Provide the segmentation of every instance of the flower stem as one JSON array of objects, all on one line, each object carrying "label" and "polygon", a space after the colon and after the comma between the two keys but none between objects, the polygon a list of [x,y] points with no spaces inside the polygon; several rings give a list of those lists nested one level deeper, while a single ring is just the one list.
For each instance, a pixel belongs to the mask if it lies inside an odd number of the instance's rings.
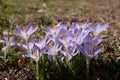
[{"label": "flower stem", "polygon": [[89,79],[89,65],[90,59],[86,58],[86,62],[87,74],[87,79]]},{"label": "flower stem", "polygon": [[7,54],[7,51],[5,51],[4,56],[6,61],[7,56],[6,58]]},{"label": "flower stem", "polygon": [[6,67],[7,58],[7,55],[9,51],[9,49],[7,45],[6,50],[4,54],[5,64]]},{"label": "flower stem", "polygon": [[36,71],[37,75],[36,73],[36,79],[39,80],[39,64],[37,60],[36,65]]},{"label": "flower stem", "polygon": [[69,58],[69,54],[67,46],[66,48],[66,64],[67,64],[69,69],[71,69],[70,61],[68,60]]},{"label": "flower stem", "polygon": [[61,72],[61,66],[59,61],[56,55],[54,56],[56,60],[58,65],[58,70],[60,74]]}]

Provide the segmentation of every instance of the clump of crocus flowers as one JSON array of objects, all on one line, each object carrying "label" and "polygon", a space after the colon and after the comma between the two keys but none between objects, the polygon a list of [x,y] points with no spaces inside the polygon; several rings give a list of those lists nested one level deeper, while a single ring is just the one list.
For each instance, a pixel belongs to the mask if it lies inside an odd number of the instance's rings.
[{"label": "clump of crocus flowers", "polygon": [[[80,25],[76,22],[72,22],[72,24],[65,24],[61,22],[60,22],[57,24],[52,26],[52,28],[48,27],[49,28],[45,28],[44,33],[45,31],[45,35],[42,40],[36,39],[29,41],[30,36],[40,28],[36,27],[35,28],[30,25],[29,25],[24,28],[20,27],[21,26],[16,26],[16,29],[15,27],[14,32],[16,36],[20,36],[25,42],[26,43],[18,43],[14,41],[14,38],[9,40],[8,37],[8,35],[4,35],[4,40],[0,40],[0,43],[5,43],[7,49],[8,49],[12,46],[19,46],[25,49],[27,51],[22,54],[32,59],[36,62],[37,76],[36,74],[38,80],[40,79],[38,68],[39,68],[39,61],[42,55],[43,55],[47,54],[50,61],[53,61],[57,63],[57,60],[58,60],[62,63],[69,63],[72,58],[78,54],[80,54],[82,53],[86,58],[88,69],[89,67],[89,60],[93,58],[95,56],[102,51],[103,47],[102,46],[98,46],[102,41],[102,39],[98,37],[101,32],[106,30],[108,26],[108,24],[105,24],[101,25],[97,23],[94,25],[93,26],[89,23],[84,23],[81,25]],[[57,59],[56,60],[57,55],[59,55],[59,59]],[[88,70],[89,73],[89,69]]]}]

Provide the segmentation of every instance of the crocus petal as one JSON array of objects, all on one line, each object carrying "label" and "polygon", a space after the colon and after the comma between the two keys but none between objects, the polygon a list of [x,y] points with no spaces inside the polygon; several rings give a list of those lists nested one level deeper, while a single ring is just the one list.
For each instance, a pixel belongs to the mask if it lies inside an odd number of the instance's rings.
[{"label": "crocus petal", "polygon": [[48,55],[48,59],[53,62],[56,62],[57,61],[55,57],[52,55]]},{"label": "crocus petal", "polygon": [[76,47],[77,46],[69,46],[69,51],[68,52],[73,56],[77,55],[75,54],[76,48]]},{"label": "crocus petal", "polygon": [[98,44],[102,42],[104,40],[102,39],[97,39],[97,43],[95,44]]},{"label": "crocus petal", "polygon": [[39,28],[37,27],[33,29],[31,26],[28,31],[25,33],[31,35],[32,34]]},{"label": "crocus petal", "polygon": [[84,40],[84,43],[87,43],[88,42],[92,44],[92,45],[96,45],[103,41],[103,39],[93,39],[93,38],[89,33]]},{"label": "crocus petal", "polygon": [[33,30],[32,26],[31,25],[27,25],[26,28],[26,32],[28,32],[28,33]]},{"label": "crocus petal", "polygon": [[33,49],[34,45],[34,43],[33,42],[29,42],[28,45],[28,46],[30,50]]},{"label": "crocus petal", "polygon": [[38,48],[36,47],[34,47],[31,52],[32,53],[26,52],[23,53],[24,55],[33,59],[36,61],[38,61],[40,57],[40,52]]},{"label": "crocus petal", "polygon": [[93,34],[96,36],[100,34],[98,33],[102,33],[101,32],[106,30],[108,26],[108,24],[103,24],[101,27],[101,25],[97,23],[94,25],[94,29]]},{"label": "crocus petal", "polygon": [[92,43],[88,42],[86,43],[84,43],[84,48],[86,49],[87,53],[91,54],[93,53],[91,53],[94,47],[94,45]]},{"label": "crocus petal", "polygon": [[80,26],[75,22],[73,22],[72,25],[73,28],[76,29],[80,29]]},{"label": "crocus petal", "polygon": [[16,42],[12,42],[8,45],[10,46],[11,46],[11,47],[16,45]]},{"label": "crocus petal", "polygon": [[53,56],[57,55],[57,52],[51,51],[50,51],[46,54],[50,55],[54,55]]},{"label": "crocus petal", "polygon": [[101,46],[97,48],[96,48],[93,53],[95,54],[93,55],[96,55],[101,51],[103,47]]},{"label": "crocus petal", "polygon": [[64,50],[60,50],[61,54],[65,56],[66,56],[66,52]]},{"label": "crocus petal", "polygon": [[69,62],[72,58],[72,55],[68,54],[67,58]]},{"label": "crocus petal", "polygon": [[100,24],[96,23],[94,26],[94,31],[93,32],[96,37],[101,31]]},{"label": "crocus petal", "polygon": [[46,53],[47,53],[47,51],[46,47],[45,47],[41,49],[40,52],[40,56],[41,56]]},{"label": "crocus petal", "polygon": [[53,30],[49,28],[45,28],[45,33],[48,35],[53,35],[54,33],[54,31]]},{"label": "crocus petal", "polygon": [[56,27],[61,27],[62,22],[58,22],[60,23],[57,23]]},{"label": "crocus petal", "polygon": [[83,55],[87,58],[91,59],[94,55],[95,54],[91,53],[87,50],[90,50],[86,48],[81,46],[78,46],[79,51],[81,51]]},{"label": "crocus petal", "polygon": [[35,60],[35,57],[33,56],[34,55],[28,52],[27,52],[22,53],[26,56],[31,58]]},{"label": "crocus petal", "polygon": [[66,33],[68,31],[66,30],[67,29],[61,28],[59,32],[60,35],[61,33],[61,35]]},{"label": "crocus petal", "polygon": [[47,50],[48,50],[47,54],[50,55],[57,55],[58,54],[59,44],[60,43],[54,42],[53,42],[47,46]]},{"label": "crocus petal", "polygon": [[97,32],[99,32],[100,28],[100,24],[96,23],[94,26],[94,30]]},{"label": "crocus petal", "polygon": [[89,33],[89,31],[85,33],[83,32],[80,33],[77,38],[77,42],[78,44],[82,44],[83,42],[83,41]]},{"label": "crocus petal", "polygon": [[59,39],[60,43],[61,43],[65,46],[66,45],[67,47],[65,40]]},{"label": "crocus petal", "polygon": [[38,48],[42,49],[42,45],[39,43],[35,43],[35,44]]},{"label": "crocus petal", "polygon": [[91,35],[89,33],[84,40],[84,44],[85,43],[90,41],[90,43],[93,39]]},{"label": "crocus petal", "polygon": [[86,58],[91,59],[95,56],[92,55],[87,55]]},{"label": "crocus petal", "polygon": [[8,35],[4,35],[4,38],[5,42],[8,42]]},{"label": "crocus petal", "polygon": [[65,57],[61,56],[60,60],[63,64],[64,62],[64,58]]},{"label": "crocus petal", "polygon": [[28,49],[27,45],[23,44],[20,44],[20,46],[26,49],[27,51]]},{"label": "crocus petal", "polygon": [[21,27],[20,26],[16,26],[15,30],[14,31],[16,34],[24,38],[25,40],[26,38],[25,32],[23,32]]},{"label": "crocus petal", "polygon": [[45,46],[49,41],[46,42],[46,37],[44,38],[40,41],[39,42],[35,42],[35,45],[40,49],[42,49],[44,46],[45,48]]},{"label": "crocus petal", "polygon": [[88,30],[91,32],[95,31],[94,30],[91,25],[88,27]]},{"label": "crocus petal", "polygon": [[84,30],[90,27],[90,24],[86,23],[85,23],[79,27],[82,28]]},{"label": "crocus petal", "polygon": [[102,26],[102,30],[105,31],[107,30],[105,29],[107,29],[109,25],[107,24],[103,24]]},{"label": "crocus petal", "polygon": [[4,40],[0,40],[0,43],[6,42]]},{"label": "crocus petal", "polygon": [[80,45],[77,45],[78,50],[81,52],[82,52],[82,55],[83,53],[86,57],[88,54],[88,53],[85,48]]},{"label": "crocus petal", "polygon": [[27,26],[25,30],[25,32],[21,27],[17,26],[16,27],[14,31],[16,34],[22,37],[26,40],[28,40],[28,39],[32,33],[33,34],[38,28],[37,26],[34,30],[32,27],[33,26]]},{"label": "crocus petal", "polygon": [[62,46],[58,45],[57,50],[57,51],[61,50]]}]

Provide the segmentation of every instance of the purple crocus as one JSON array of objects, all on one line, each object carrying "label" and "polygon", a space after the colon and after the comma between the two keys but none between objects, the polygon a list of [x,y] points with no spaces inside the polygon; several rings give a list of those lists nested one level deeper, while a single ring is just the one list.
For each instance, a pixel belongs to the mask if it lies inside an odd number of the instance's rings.
[{"label": "purple crocus", "polygon": [[73,30],[77,29],[78,30],[83,29],[83,31],[90,30],[90,23],[82,23],[78,24],[77,22],[72,22],[72,23],[71,27],[72,25],[71,29]]},{"label": "purple crocus", "polygon": [[31,40],[31,42],[29,42],[26,44],[17,43],[17,45],[21,47],[30,52],[31,52],[34,46],[34,44]]},{"label": "purple crocus", "polygon": [[56,42],[52,42],[48,44],[47,48],[48,52],[46,53],[49,55],[53,55],[54,56],[58,54],[58,50],[59,52],[62,47],[56,40]]},{"label": "purple crocus", "polygon": [[88,30],[84,31],[83,29],[79,29],[78,32],[73,34],[75,37],[72,39],[78,44],[82,44],[84,40],[89,33],[91,31]]},{"label": "purple crocus", "polygon": [[35,46],[37,46],[39,49],[43,49],[50,41],[49,36],[45,36],[42,40],[34,42]]},{"label": "purple crocus", "polygon": [[92,45],[96,45],[103,41],[103,39],[99,38],[100,39],[93,38],[91,34],[88,34],[84,40],[84,43],[88,43],[88,42],[92,44]]},{"label": "purple crocus", "polygon": [[27,52],[22,53],[26,56],[31,58],[37,62],[38,62],[39,59],[41,55],[41,53],[38,47],[34,47],[31,52],[32,53],[28,52]]},{"label": "purple crocus", "polygon": [[4,40],[0,40],[0,43],[5,43],[6,47],[5,48],[9,49],[11,47],[16,45],[15,38],[17,36],[11,36],[9,39],[9,36],[5,34],[4,36]]},{"label": "purple crocus", "polygon": [[61,37],[57,40],[66,48],[70,45],[72,45],[72,37],[68,34],[65,34],[61,35]]},{"label": "purple crocus", "polygon": [[96,48],[94,44],[96,43],[93,44],[89,42],[85,42],[87,43],[84,43],[84,46],[80,45],[77,45],[78,50],[84,54],[86,58],[91,59],[92,58],[99,53],[102,49],[102,47],[101,46],[97,47]]},{"label": "purple crocus", "polygon": [[[65,49],[65,48],[62,50],[60,50],[61,54],[65,57],[66,57],[68,61],[72,59],[72,57],[78,54],[78,51],[76,51],[76,46],[69,46],[69,47]],[[68,51],[68,52],[67,53],[67,51]]]},{"label": "purple crocus", "polygon": [[15,27],[14,31],[16,34],[17,35],[22,37],[27,41],[29,39],[30,35],[34,33],[38,28],[39,27],[34,28],[30,25],[26,26],[26,28],[21,28],[20,26],[16,26],[16,29]]},{"label": "purple crocus", "polygon": [[76,51],[76,43],[77,42],[73,41],[73,37],[71,35],[71,31],[69,31],[65,34],[61,35],[60,40],[59,38],[59,42],[63,45],[63,47],[60,51],[62,55],[65,55],[63,56],[67,58],[67,61],[71,60],[73,56],[74,56],[78,53],[74,51]]},{"label": "purple crocus", "polygon": [[97,36],[101,33],[101,32],[106,30],[108,26],[108,24],[105,24],[101,25],[97,23],[96,23],[93,28],[92,30],[94,35]]},{"label": "purple crocus", "polygon": [[50,39],[55,42],[59,37],[60,35],[66,33],[67,29],[66,25],[61,23],[59,23],[56,25],[54,24],[51,30],[51,28],[46,28],[45,30],[46,36],[51,36],[51,38]]},{"label": "purple crocus", "polygon": [[103,39],[94,39],[89,33],[84,40],[84,41],[83,45],[77,44],[77,47],[79,51],[83,53],[86,57],[91,59],[93,57],[99,53],[102,49],[102,47],[101,46],[97,47],[95,46],[98,44],[103,41],[101,40]]}]

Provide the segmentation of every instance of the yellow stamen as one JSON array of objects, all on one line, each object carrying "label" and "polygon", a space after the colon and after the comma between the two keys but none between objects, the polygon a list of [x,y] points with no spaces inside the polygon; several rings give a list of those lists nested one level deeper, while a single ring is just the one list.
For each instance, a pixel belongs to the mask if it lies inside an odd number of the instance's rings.
[{"label": "yellow stamen", "polygon": [[74,44],[77,42],[73,41],[71,42]]},{"label": "yellow stamen", "polygon": [[12,41],[13,40],[13,36],[9,38],[9,41]]},{"label": "yellow stamen", "polygon": [[75,32],[74,37],[77,37],[78,35],[78,33],[76,33]]},{"label": "yellow stamen", "polygon": [[64,39],[66,35],[64,33],[62,36],[62,39]]},{"label": "yellow stamen", "polygon": [[37,58],[39,56],[39,52],[40,51],[36,50],[33,55]]},{"label": "yellow stamen", "polygon": [[81,22],[79,22],[80,27],[84,24]]},{"label": "yellow stamen", "polygon": [[23,28],[23,32],[27,33],[26,32],[26,28]]},{"label": "yellow stamen", "polygon": [[50,49],[53,48],[53,47],[50,43],[48,46]]},{"label": "yellow stamen", "polygon": [[56,30],[56,26],[53,22],[52,28],[55,32]]}]

